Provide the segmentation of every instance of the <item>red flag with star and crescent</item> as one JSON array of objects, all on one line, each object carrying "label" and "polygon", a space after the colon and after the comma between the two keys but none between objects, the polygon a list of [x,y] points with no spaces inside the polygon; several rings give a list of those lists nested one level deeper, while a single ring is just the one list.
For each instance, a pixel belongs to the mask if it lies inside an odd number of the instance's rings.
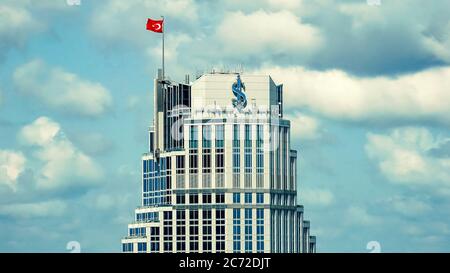
[{"label": "red flag with star and crescent", "polygon": [[149,18],[147,21],[146,29],[154,32],[161,33],[163,32],[163,26],[164,20],[153,20]]}]

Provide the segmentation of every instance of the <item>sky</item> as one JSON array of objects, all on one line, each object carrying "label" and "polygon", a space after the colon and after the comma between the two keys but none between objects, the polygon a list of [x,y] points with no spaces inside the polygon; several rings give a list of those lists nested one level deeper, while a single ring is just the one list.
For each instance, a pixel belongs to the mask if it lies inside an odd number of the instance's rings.
[{"label": "sky", "polygon": [[186,73],[194,76],[213,69],[232,70],[243,66],[244,73],[270,74],[275,82],[284,84],[285,115],[292,123],[292,148],[299,151],[298,178],[299,203],[305,205],[305,217],[311,221],[311,233],[317,236],[317,252],[369,252],[368,242],[377,241],[382,252],[450,252],[450,71],[450,2],[445,0],[422,1],[380,0],[380,5],[370,5],[364,0],[341,1],[271,0],[226,1],[180,0],[80,1],[80,5],[69,5],[75,1],[57,0],[1,0],[0,5],[0,252],[67,252],[67,242],[79,241],[82,252],[117,252],[121,250],[120,240],[127,232],[127,225],[133,218],[134,208],[140,204],[140,157],[147,147],[147,127],[151,124],[153,79],[161,62],[161,36],[145,30],[146,19],[165,16],[166,57],[166,73],[172,80],[183,80]]}]

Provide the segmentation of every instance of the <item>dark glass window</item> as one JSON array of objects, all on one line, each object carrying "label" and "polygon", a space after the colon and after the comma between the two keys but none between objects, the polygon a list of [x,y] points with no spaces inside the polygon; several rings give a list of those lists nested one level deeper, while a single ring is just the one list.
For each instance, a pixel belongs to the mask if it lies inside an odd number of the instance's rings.
[{"label": "dark glass window", "polygon": [[192,204],[198,204],[198,194],[191,193],[190,195],[189,193],[189,203]]},{"label": "dark glass window", "polygon": [[240,203],[240,193],[233,193],[233,203]]},{"label": "dark glass window", "polygon": [[225,194],[223,193],[216,193],[216,203],[225,203]]},{"label": "dark glass window", "polygon": [[264,203],[264,193],[257,193],[256,196],[257,203],[260,204]]},{"label": "dark glass window", "polygon": [[208,204],[212,202],[211,193],[204,193],[202,197],[202,201],[204,204]]},{"label": "dark glass window", "polygon": [[245,193],[245,203],[249,204],[252,203],[252,193]]},{"label": "dark glass window", "polygon": [[176,196],[176,203],[179,204],[185,204],[185,194],[181,194],[177,193]]}]

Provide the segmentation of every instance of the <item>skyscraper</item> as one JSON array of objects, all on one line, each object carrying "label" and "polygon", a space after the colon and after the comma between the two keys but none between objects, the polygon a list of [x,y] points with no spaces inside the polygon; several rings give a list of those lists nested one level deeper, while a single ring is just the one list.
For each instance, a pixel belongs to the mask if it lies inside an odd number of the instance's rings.
[{"label": "skyscraper", "polygon": [[135,211],[135,220],[128,225],[128,235],[122,239],[123,252],[165,252],[304,253],[315,252],[316,238],[309,233],[309,221],[303,220],[303,206],[297,204],[297,152],[291,149],[290,121],[283,118],[283,85],[276,85],[270,76],[233,73],[206,73],[190,84],[188,75],[184,83],[177,83],[163,79],[160,72],[154,83],[154,120],[149,132],[148,150],[142,157],[142,203]]}]

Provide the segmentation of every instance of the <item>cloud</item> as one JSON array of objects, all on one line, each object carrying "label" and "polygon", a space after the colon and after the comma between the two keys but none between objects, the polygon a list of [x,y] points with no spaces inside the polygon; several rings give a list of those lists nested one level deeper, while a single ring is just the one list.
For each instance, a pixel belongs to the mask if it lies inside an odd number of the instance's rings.
[{"label": "cloud", "polygon": [[346,210],[346,215],[347,223],[352,224],[362,225],[365,226],[371,226],[379,224],[382,220],[377,216],[370,214],[365,208],[357,206],[351,206]]},{"label": "cloud", "polygon": [[197,7],[195,1],[189,0],[176,0],[172,1],[160,0],[143,0],[129,1],[114,0],[103,3],[96,6],[92,15],[89,28],[93,36],[108,46],[120,44],[133,45],[142,48],[147,48],[149,43],[159,41],[145,29],[146,20],[150,17],[157,20],[161,14],[167,17],[165,29],[170,32],[174,30],[176,26],[181,27],[189,25],[196,21],[197,15]]},{"label": "cloud", "polygon": [[87,132],[78,132],[73,134],[72,141],[84,152],[90,155],[94,156],[98,156],[105,155],[112,151],[115,147],[113,142],[107,137],[102,134],[93,132],[85,133]]},{"label": "cloud", "polygon": [[122,191],[120,194],[116,195],[117,194],[112,194],[108,192],[107,194],[103,193],[97,195],[96,194],[94,203],[96,208],[100,210],[107,210],[114,209],[116,212],[118,208],[120,208],[126,207],[130,204],[129,200],[130,198],[130,194],[124,194]]},{"label": "cloud", "polygon": [[221,22],[217,27],[216,35],[222,46],[224,52],[231,54],[242,56],[260,56],[263,52],[265,56],[284,54],[297,54],[300,52],[308,52],[316,49],[321,43],[320,31],[311,25],[302,23],[300,19],[289,11],[268,12],[261,10],[246,14],[240,11],[227,13]]},{"label": "cloud", "polygon": [[[190,44],[193,40],[189,35],[183,34],[178,33],[176,34],[167,34],[165,38],[165,47],[164,51],[165,65],[166,69],[170,68],[170,74],[168,74],[166,70],[165,75],[173,79],[175,78],[180,79],[182,75],[186,75],[190,71],[186,67],[187,63],[183,62],[180,58],[180,55],[183,55],[185,51],[184,48],[185,46]],[[160,42],[155,46],[150,46],[145,49],[146,57],[153,61],[148,68],[152,71],[155,67],[155,63],[159,64],[161,61],[162,52]]]},{"label": "cloud", "polygon": [[284,84],[285,106],[291,109],[306,109],[329,118],[340,120],[360,122],[365,121],[374,122],[380,124],[390,124],[402,121],[403,122],[432,121],[445,124],[450,124],[450,73],[450,67],[436,68],[396,77],[377,77],[363,78],[352,76],[341,70],[315,71],[306,69],[302,67],[266,67],[252,72],[253,73],[270,74],[275,81]]},{"label": "cloud", "polygon": [[[164,53],[165,61],[174,62],[176,61],[178,57],[178,53],[177,48],[183,43],[189,42],[192,40],[188,35],[182,34],[178,34],[180,35],[168,35],[166,39],[165,37],[166,41],[167,46],[165,46],[165,51]],[[157,61],[161,60],[162,51],[161,50],[161,45],[159,44],[154,47],[151,47],[147,49],[147,53],[149,57],[159,60]]]},{"label": "cloud", "polygon": [[300,190],[300,198],[301,202],[305,204],[307,206],[330,206],[334,201],[334,194],[330,191],[326,189],[312,188],[304,188]]},{"label": "cloud", "polygon": [[19,135],[19,139],[23,144],[28,145],[46,146],[52,142],[57,134],[60,132],[60,125],[46,117],[41,117],[37,119],[31,124],[27,125],[22,128]]},{"label": "cloud", "polygon": [[445,157],[450,158],[450,139],[446,139],[448,140],[444,140],[438,144],[435,148],[433,148],[428,151],[429,155],[434,157],[445,158]]},{"label": "cloud", "polygon": [[419,216],[431,211],[433,209],[429,203],[422,200],[410,197],[404,196],[399,196],[397,195],[386,200],[386,203],[389,208],[396,212],[406,216]]},{"label": "cloud", "polygon": [[448,63],[450,63],[450,22],[449,22],[446,27],[445,31],[442,36],[442,38],[438,38],[434,36],[424,37],[423,42],[424,46],[428,48],[434,55],[436,57],[439,59],[443,60]]},{"label": "cloud", "polygon": [[378,167],[382,174],[386,176],[391,182],[401,184],[412,186],[426,186],[444,193],[444,189],[450,190],[450,157],[434,157],[429,154],[430,150],[440,146],[441,143],[449,140],[439,136],[433,136],[430,131],[424,128],[410,127],[393,129],[388,135],[384,135],[371,133],[367,133],[367,143],[365,147],[368,156]]},{"label": "cloud", "polygon": [[[267,0],[268,4],[272,7],[277,8],[290,10],[288,9],[294,9],[299,8],[302,4],[302,0]],[[260,2],[259,0],[258,2]]]},{"label": "cloud", "polygon": [[20,152],[5,150],[0,150],[0,185],[4,184],[10,188],[15,191],[18,178],[25,168],[26,159],[22,153]]},{"label": "cloud", "polygon": [[[0,59],[9,50],[13,48],[23,48],[32,35],[42,33],[48,29],[48,23],[47,21],[53,11],[60,12],[68,10],[68,5],[63,1],[59,1],[45,0],[41,1],[19,0],[5,0],[0,3]],[[44,12],[46,16],[44,17],[33,14],[40,11]]]},{"label": "cloud", "polygon": [[320,138],[322,134],[322,132],[319,120],[313,117],[302,114],[296,111],[293,115],[286,115],[286,119],[290,120],[291,124],[291,136],[297,138],[301,140],[310,140]]},{"label": "cloud", "polygon": [[[341,1],[321,1],[309,5],[315,6],[315,13],[312,20],[318,23],[327,39],[328,44],[332,45],[321,51],[317,57],[313,59],[315,67],[329,68],[337,67],[357,75],[377,75],[398,74],[422,70],[437,65],[448,64],[447,60],[426,42],[430,37],[443,36],[438,35],[442,27],[448,24],[448,15],[445,11],[450,8],[449,1],[436,1],[425,10],[420,0],[411,1],[406,4],[400,0],[391,0],[379,7],[367,5],[364,1],[345,2]],[[330,5],[337,7],[331,11],[324,10]],[[445,47],[445,42],[439,41],[440,48]],[[321,6],[322,10],[316,9]]]},{"label": "cloud", "polygon": [[438,65],[448,64],[449,46],[448,16],[445,11],[450,7],[447,1],[436,1],[425,11],[420,1],[413,1],[407,5],[400,1],[393,0],[379,8],[367,5],[364,1],[345,3],[341,1],[299,1],[293,0],[239,1],[233,0],[202,3],[192,0],[165,1],[161,0],[153,1],[142,0],[130,1],[115,0],[95,5],[89,23],[89,30],[98,43],[107,48],[124,47],[136,47],[146,56],[148,51],[159,47],[161,41],[144,29],[146,17],[158,18],[162,14],[166,15],[167,37],[189,34],[190,40],[185,40],[175,49],[180,59],[176,67],[183,66],[185,73],[175,72],[178,77],[191,70],[205,70],[212,66],[235,66],[242,63],[246,68],[255,68],[266,62],[276,65],[300,65],[319,70],[333,69],[337,68],[354,75],[388,75],[414,72]]},{"label": "cloud", "polygon": [[50,67],[41,60],[35,59],[17,68],[13,75],[13,80],[16,87],[22,94],[35,98],[44,104],[53,109],[63,112],[85,116],[97,116],[106,112],[112,106],[112,99],[108,90],[99,83],[89,81],[81,78],[77,75],[66,71],[60,68]]},{"label": "cloud", "polygon": [[31,32],[32,33],[42,31],[43,27],[42,23],[34,19],[31,14],[28,10],[23,8],[19,6],[11,5],[6,5],[2,3],[0,6],[0,54],[2,54],[12,47],[23,47]]},{"label": "cloud", "polygon": [[[97,43],[105,48],[134,47],[148,57],[148,51],[155,51],[159,55],[160,39],[144,29],[146,17],[158,18],[162,14],[166,15],[166,38],[183,36],[188,33],[189,40],[183,40],[170,55],[179,57],[177,63],[169,66],[177,70],[170,73],[173,78],[181,77],[189,71],[207,70],[212,66],[222,66],[226,69],[242,63],[246,69],[253,69],[265,62],[275,65],[302,65],[309,68],[320,70],[333,69],[337,68],[353,75],[387,75],[408,73],[447,63],[448,47],[448,32],[445,27],[448,23],[448,18],[445,12],[449,8],[447,1],[437,1],[432,6],[430,12],[423,10],[421,1],[415,1],[407,5],[400,1],[393,0],[379,8],[368,5],[364,2],[344,3],[340,1],[298,1],[294,0],[238,1],[218,1],[200,5],[197,1],[189,0],[167,1],[147,1],[143,0],[129,1],[114,0],[95,5],[89,23],[89,29]],[[413,14],[416,16],[398,16],[402,14]],[[169,48],[171,43],[166,44]]]},{"label": "cloud", "polygon": [[24,203],[0,205],[0,215],[7,216],[15,218],[22,218],[26,219],[31,218],[40,218],[55,217],[63,215],[65,211],[67,206],[63,201],[59,200],[53,200],[49,201],[40,202],[32,203]]},{"label": "cloud", "polygon": [[31,145],[35,147],[34,157],[38,160],[37,175],[37,186],[41,189],[56,189],[78,187],[84,187],[96,185],[103,176],[101,168],[88,156],[75,147],[71,141],[67,139],[61,129],[59,124],[46,117],[40,117],[30,124],[23,127],[19,133],[18,138],[25,145]]}]

